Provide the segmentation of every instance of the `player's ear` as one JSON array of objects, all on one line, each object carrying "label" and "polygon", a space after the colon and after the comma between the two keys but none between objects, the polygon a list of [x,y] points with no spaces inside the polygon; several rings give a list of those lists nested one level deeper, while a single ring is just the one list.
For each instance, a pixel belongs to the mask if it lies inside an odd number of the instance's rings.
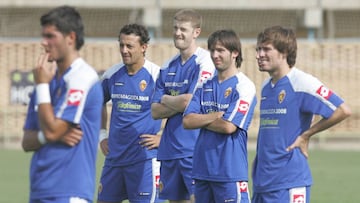
[{"label": "player's ear", "polygon": [[73,31],[69,32],[69,33],[65,35],[65,37],[67,40],[68,44],[75,47],[76,43],[76,40],[77,36],[75,32]]},{"label": "player's ear", "polygon": [[196,38],[200,35],[201,31],[201,28],[194,28],[194,38]]}]

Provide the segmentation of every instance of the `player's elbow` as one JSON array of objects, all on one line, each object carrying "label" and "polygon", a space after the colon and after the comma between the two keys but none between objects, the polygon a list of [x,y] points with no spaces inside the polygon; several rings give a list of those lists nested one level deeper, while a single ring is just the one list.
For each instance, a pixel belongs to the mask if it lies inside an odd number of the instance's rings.
[{"label": "player's elbow", "polygon": [[344,114],[346,118],[351,116],[352,114],[351,110],[346,104],[345,107],[343,109]]},{"label": "player's elbow", "polygon": [[236,133],[234,132],[238,129],[237,128],[235,125],[231,124],[227,124],[222,126],[222,130],[224,134],[231,134]]},{"label": "player's elbow", "polygon": [[38,146],[34,143],[35,142],[31,140],[30,136],[23,136],[22,142],[21,144],[22,148],[25,152],[29,152],[37,150]]},{"label": "player's elbow", "polygon": [[156,111],[152,109],[151,112],[152,118],[155,120],[161,119],[161,115]]},{"label": "player's elbow", "polygon": [[27,141],[26,142],[26,138],[24,137],[21,144],[23,151],[27,152],[31,151],[31,149]]}]

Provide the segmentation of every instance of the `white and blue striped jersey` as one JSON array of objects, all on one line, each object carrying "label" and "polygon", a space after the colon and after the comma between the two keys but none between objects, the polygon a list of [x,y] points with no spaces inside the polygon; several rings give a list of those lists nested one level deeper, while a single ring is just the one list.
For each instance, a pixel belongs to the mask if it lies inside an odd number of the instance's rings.
[{"label": "white and blue striped jersey", "polygon": [[[60,79],[55,78],[49,83],[51,97],[51,101],[56,117],[72,124],[79,124],[83,133],[82,139],[76,146],[72,147],[68,146],[61,142],[57,142],[47,143],[38,150],[34,152],[31,162],[30,173],[30,178],[31,186],[30,199],[35,199],[55,197],[79,197],[89,200],[93,200],[95,189],[95,177],[96,161],[98,145],[98,138],[101,122],[101,112],[103,101],[103,96],[101,87],[98,76],[95,70],[82,59],[80,58],[75,60]],[[33,130],[40,130],[37,116],[36,91],[33,92],[28,109],[28,113],[25,122],[24,129]]]},{"label": "white and blue striped jersey", "polygon": [[[211,59],[208,51],[202,48],[198,47],[194,54],[183,64],[179,54],[175,56],[161,68],[159,79],[157,80],[155,94],[154,93],[153,103],[160,103],[162,95],[168,95],[175,96],[183,94],[193,94],[196,88],[200,86],[204,82],[213,77],[215,72],[215,68]],[[188,157],[192,157],[195,143],[199,133],[199,129],[191,130],[184,129],[182,123],[182,112],[167,119],[158,150],[158,160],[168,160]]]},{"label": "white and blue striped jersey", "polygon": [[142,147],[139,143],[141,139],[140,136],[143,134],[151,134],[156,135],[160,130],[161,124],[161,120],[154,120],[151,115],[151,102],[155,87],[155,83],[160,71],[160,67],[146,59],[144,65],[135,75],[129,75],[125,64],[119,64],[115,65],[106,71],[102,78],[102,85],[104,93],[104,102],[112,101],[112,106],[108,143],[109,149],[109,153],[106,157],[105,165],[116,166],[124,166],[156,157],[157,153],[157,149],[148,150],[146,147]]},{"label": "white and blue striped jersey", "polygon": [[248,181],[247,139],[247,131],[252,119],[254,110],[257,102],[256,97],[256,89],[254,83],[246,76],[240,72],[234,76],[220,83],[219,84],[217,75],[210,81],[204,84],[202,88],[197,89],[190,103],[183,114],[185,115],[193,113],[200,114],[206,114],[223,111],[224,112],[223,119],[232,123],[239,128],[233,134],[224,134],[201,128],[199,137],[196,143],[193,158],[193,177],[196,179],[219,182]]},{"label": "white and blue striped jersey", "polygon": [[266,80],[263,85],[261,94],[260,117],[260,125],[258,134],[257,151],[254,164],[253,179],[254,192],[264,192],[304,186],[310,186],[312,182],[311,172],[306,158],[301,152],[298,147],[287,153],[286,148],[292,144],[300,134],[309,129],[313,119],[314,114],[319,115],[326,118],[330,117],[338,106],[343,103],[343,100],[333,92],[322,84],[318,79],[294,67],[293,67],[289,73],[275,84],[272,84],[270,79]]}]

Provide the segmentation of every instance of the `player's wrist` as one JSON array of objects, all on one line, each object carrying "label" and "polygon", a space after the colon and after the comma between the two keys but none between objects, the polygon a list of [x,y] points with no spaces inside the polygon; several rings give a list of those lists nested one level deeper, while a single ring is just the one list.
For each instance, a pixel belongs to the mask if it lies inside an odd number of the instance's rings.
[{"label": "player's wrist", "polygon": [[108,133],[106,129],[101,129],[100,131],[99,138],[99,142],[101,142],[105,139],[108,139]]},{"label": "player's wrist", "polygon": [[41,83],[37,84],[35,88],[36,88],[36,92],[37,104],[50,103],[51,103],[51,98],[49,88],[49,84],[47,83]]},{"label": "player's wrist", "polygon": [[40,144],[43,145],[47,143],[47,141],[43,132],[41,131],[39,131],[37,135],[37,138]]}]

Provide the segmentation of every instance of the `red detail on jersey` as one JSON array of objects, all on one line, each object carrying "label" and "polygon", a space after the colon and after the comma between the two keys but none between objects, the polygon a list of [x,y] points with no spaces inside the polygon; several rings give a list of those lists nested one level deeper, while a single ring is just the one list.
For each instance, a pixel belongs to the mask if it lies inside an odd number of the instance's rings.
[{"label": "red detail on jersey", "polygon": [[201,72],[200,81],[201,83],[205,81],[211,77],[212,75],[212,73],[207,71],[203,71]]},{"label": "red detail on jersey", "polygon": [[320,86],[318,90],[315,92],[324,98],[328,100],[331,95],[332,95],[332,91],[324,86],[322,86],[324,85]]},{"label": "red detail on jersey", "polygon": [[240,181],[239,184],[239,188],[240,192],[248,192],[248,184],[249,183]]},{"label": "red detail on jersey", "polygon": [[82,90],[78,90],[73,89],[69,90],[68,98],[67,100],[67,104],[70,106],[77,106],[79,105],[82,98],[84,94]]},{"label": "red detail on jersey", "polygon": [[155,183],[157,188],[159,188],[160,184],[160,175],[156,175],[155,178]]},{"label": "red detail on jersey", "polygon": [[293,197],[293,203],[305,203],[305,199],[304,195],[300,194],[294,194]]},{"label": "red detail on jersey", "polygon": [[239,112],[243,114],[246,114],[249,109],[249,103],[243,100],[240,100],[239,104],[238,111]]}]

